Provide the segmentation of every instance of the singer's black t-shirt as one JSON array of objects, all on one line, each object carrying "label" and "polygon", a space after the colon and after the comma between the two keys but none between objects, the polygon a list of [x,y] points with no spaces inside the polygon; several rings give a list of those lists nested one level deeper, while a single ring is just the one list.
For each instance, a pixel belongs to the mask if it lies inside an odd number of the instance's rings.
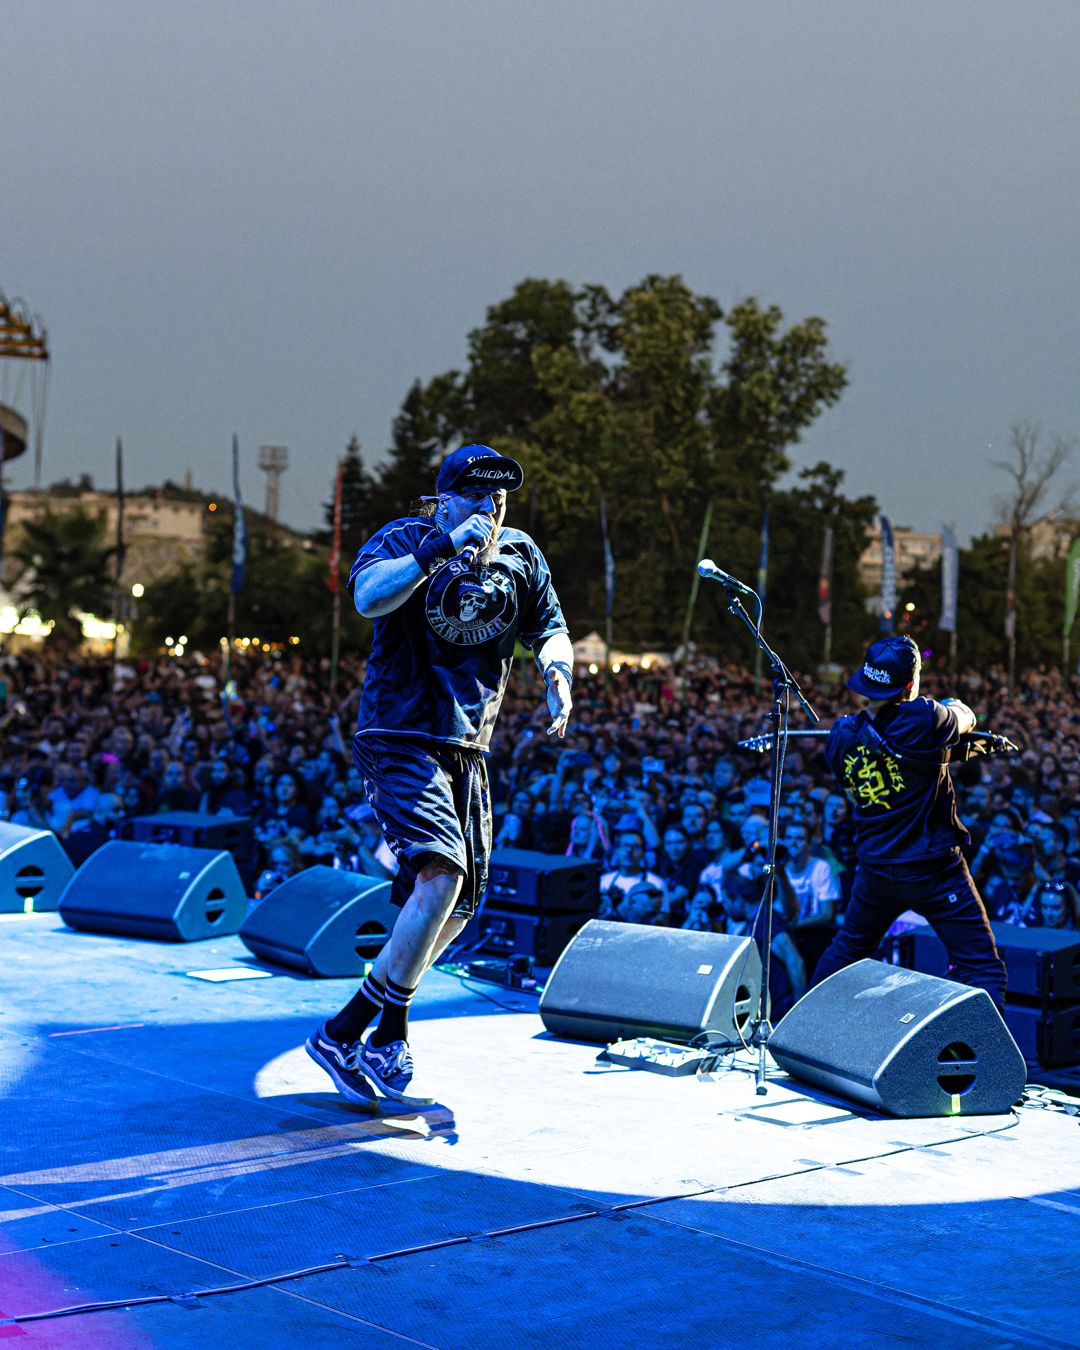
[{"label": "singer's black t-shirt", "polygon": [[[403,736],[487,750],[511,669],[516,641],[535,649],[553,634],[568,631],[544,557],[534,541],[524,532],[504,526],[499,532],[497,553],[489,564],[471,564],[457,557],[435,565],[426,579],[398,609],[375,619],[372,647],[361,698],[357,736],[374,733]],[[361,573],[378,562],[411,555],[435,527],[429,517],[395,519],[374,534],[360,549],[349,576],[350,590]]]},{"label": "singer's black t-shirt", "polygon": [[943,752],[960,738],[956,713],[936,700],[918,698],[884,707],[872,722],[866,711],[837,719],[826,742],[825,757],[853,805],[857,861],[879,870],[893,864],[907,864],[944,855],[970,841],[957,815],[955,794]]}]

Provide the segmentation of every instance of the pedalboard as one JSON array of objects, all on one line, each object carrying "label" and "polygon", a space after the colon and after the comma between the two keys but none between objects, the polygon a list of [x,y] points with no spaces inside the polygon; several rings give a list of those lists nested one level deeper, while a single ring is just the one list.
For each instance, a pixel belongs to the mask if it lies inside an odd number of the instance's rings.
[{"label": "pedalboard", "polygon": [[689,1076],[714,1068],[717,1057],[715,1051],[694,1049],[668,1042],[643,1037],[614,1042],[598,1055],[598,1061],[662,1074],[668,1076]]}]

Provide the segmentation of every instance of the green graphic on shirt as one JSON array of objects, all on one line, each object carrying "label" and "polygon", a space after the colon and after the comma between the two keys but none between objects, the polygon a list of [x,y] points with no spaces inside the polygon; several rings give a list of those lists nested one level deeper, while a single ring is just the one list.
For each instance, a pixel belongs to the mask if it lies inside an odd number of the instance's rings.
[{"label": "green graphic on shirt", "polygon": [[844,757],[842,767],[845,787],[857,805],[867,808],[891,809],[891,799],[904,790],[905,784],[897,760],[887,752],[874,751],[858,744]]}]

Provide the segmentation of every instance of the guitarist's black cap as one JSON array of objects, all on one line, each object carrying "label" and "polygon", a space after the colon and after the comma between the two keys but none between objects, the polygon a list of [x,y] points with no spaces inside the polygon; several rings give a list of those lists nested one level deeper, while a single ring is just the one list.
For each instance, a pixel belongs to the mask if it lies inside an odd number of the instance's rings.
[{"label": "guitarist's black cap", "polygon": [[854,672],[846,682],[847,687],[857,694],[872,700],[888,700],[902,693],[912,682],[921,665],[920,649],[910,637],[898,635],[891,635],[874,642],[867,650],[862,667]]}]

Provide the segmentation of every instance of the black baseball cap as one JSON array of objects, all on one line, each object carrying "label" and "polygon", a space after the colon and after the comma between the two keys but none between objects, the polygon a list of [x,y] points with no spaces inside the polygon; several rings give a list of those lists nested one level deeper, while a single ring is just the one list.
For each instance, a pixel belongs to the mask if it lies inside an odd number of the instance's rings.
[{"label": "black baseball cap", "polygon": [[903,692],[912,681],[920,667],[921,659],[918,647],[912,639],[906,636],[890,635],[875,642],[867,649],[862,667],[853,673],[846,682],[847,688],[871,700],[887,700]]},{"label": "black baseball cap", "polygon": [[523,470],[518,462],[508,457],[499,455],[492,447],[480,444],[469,444],[460,447],[445,458],[439,471],[437,487],[439,493],[481,489],[517,491],[523,484]]}]

